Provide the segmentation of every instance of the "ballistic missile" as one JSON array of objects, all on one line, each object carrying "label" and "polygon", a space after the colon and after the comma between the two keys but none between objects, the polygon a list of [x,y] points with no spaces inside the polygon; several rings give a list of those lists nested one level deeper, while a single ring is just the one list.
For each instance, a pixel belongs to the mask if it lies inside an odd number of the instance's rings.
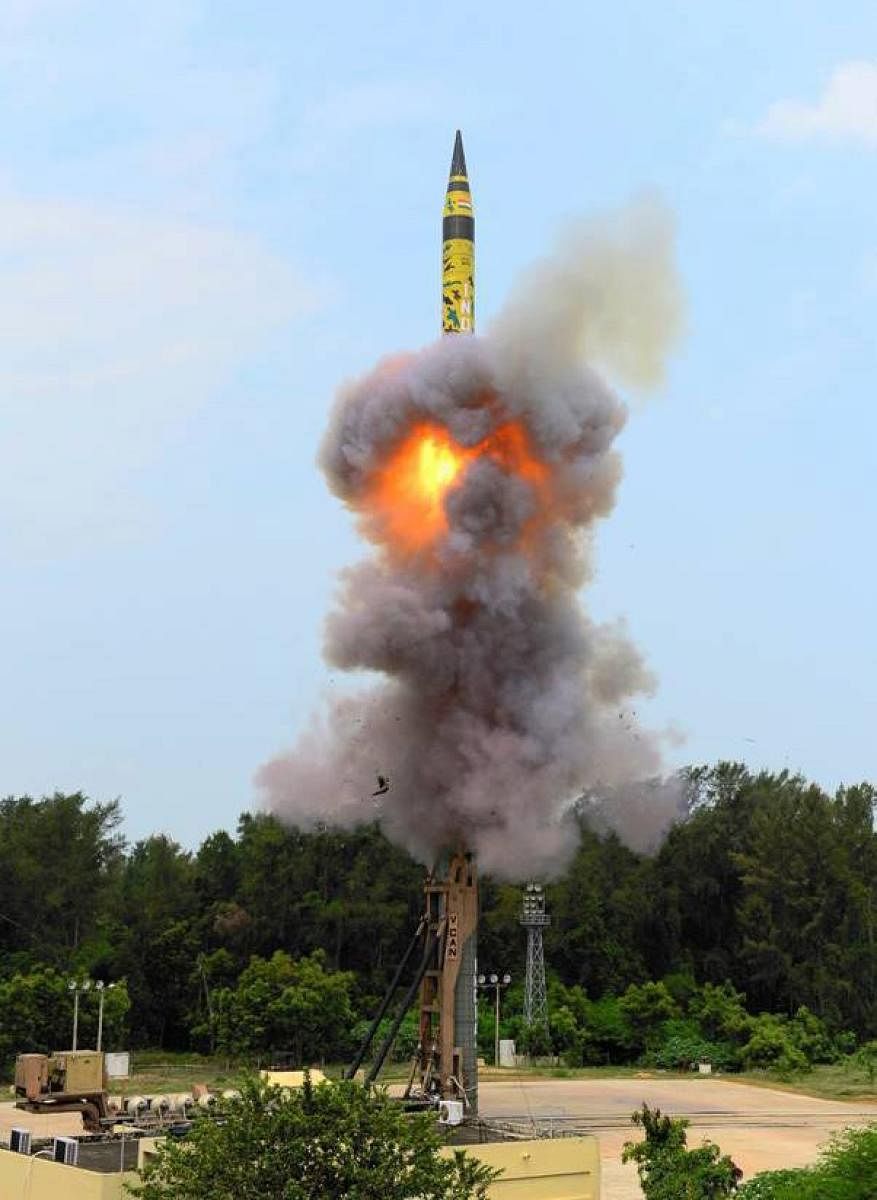
[{"label": "ballistic missile", "polygon": [[442,234],[442,333],[470,333],[474,331],[475,300],[474,277],[474,212],[461,134],[457,129],[443,211]]}]

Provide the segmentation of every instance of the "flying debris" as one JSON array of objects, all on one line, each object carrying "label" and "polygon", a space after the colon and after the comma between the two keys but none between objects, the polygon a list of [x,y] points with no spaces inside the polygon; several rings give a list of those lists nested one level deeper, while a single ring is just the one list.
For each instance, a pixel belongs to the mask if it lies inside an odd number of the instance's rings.
[{"label": "flying debris", "polygon": [[378,774],[376,778],[378,785],[375,791],[372,792],[372,796],[375,797],[380,796],[388,792],[390,786],[388,778],[382,774]]}]

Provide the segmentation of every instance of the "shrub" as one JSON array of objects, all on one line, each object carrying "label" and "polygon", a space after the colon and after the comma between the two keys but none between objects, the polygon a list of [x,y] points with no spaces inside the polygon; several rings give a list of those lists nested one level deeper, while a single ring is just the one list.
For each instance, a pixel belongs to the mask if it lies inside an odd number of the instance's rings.
[{"label": "shrub", "polygon": [[523,1029],[520,1039],[522,1048],[525,1053],[533,1057],[540,1057],[550,1055],[552,1051],[551,1037],[547,1025],[532,1025]]},{"label": "shrub", "polygon": [[718,1070],[728,1070],[735,1065],[735,1050],[729,1043],[709,1041],[703,1034],[697,1022],[690,1019],[666,1021],[659,1031],[659,1038],[648,1055],[648,1061],[658,1067],[670,1070],[689,1070],[702,1061],[708,1061]]},{"label": "shrub", "polygon": [[691,1004],[698,997],[700,990],[693,975],[688,971],[679,971],[665,976],[661,981],[680,1010],[687,1012]]},{"label": "shrub", "polygon": [[644,1103],[641,1109],[632,1114],[632,1122],[642,1127],[645,1134],[644,1141],[637,1143],[627,1142],[622,1149],[622,1162],[636,1161],[640,1185],[646,1200],[721,1200],[735,1194],[742,1172],[713,1142],[705,1141],[697,1149],[688,1149],[686,1145],[687,1121],[663,1115],[659,1109],[652,1110]]},{"label": "shrub", "polygon": [[810,1063],[834,1063],[854,1047],[854,1035],[846,1033],[836,1034],[830,1033],[824,1021],[813,1013],[805,1006],[800,1006],[789,1026],[790,1036],[796,1046],[805,1056]]},{"label": "shrub", "polygon": [[851,1058],[854,1065],[866,1075],[869,1083],[873,1087],[877,1073],[877,1040],[872,1040],[863,1044]]},{"label": "shrub", "polygon": [[764,1013],[751,1020],[749,1040],[740,1049],[740,1058],[746,1069],[760,1068],[773,1070],[780,1074],[788,1074],[809,1069],[810,1064],[806,1056],[795,1043],[788,1022],[781,1016]]},{"label": "shrub", "polygon": [[812,1189],[815,1185],[813,1172],[807,1169],[795,1169],[760,1173],[742,1185],[738,1192],[738,1200],[816,1200],[817,1195]]},{"label": "shrub", "polygon": [[877,1124],[861,1129],[847,1130],[835,1136],[814,1168],[761,1173],[743,1185],[739,1193],[740,1200],[873,1200],[877,1195]]},{"label": "shrub", "polygon": [[[69,1046],[72,1030],[73,1003],[68,987],[68,976],[50,967],[36,967],[28,973],[16,973],[11,978],[0,980],[0,1077],[10,1075],[16,1055],[23,1052],[47,1053]],[[103,1036],[105,1048],[120,1044],[126,1035],[126,1020],[130,1005],[126,982],[122,980],[104,992]],[[95,1043],[98,1006],[96,992],[81,998],[79,1006],[79,1046]]]}]

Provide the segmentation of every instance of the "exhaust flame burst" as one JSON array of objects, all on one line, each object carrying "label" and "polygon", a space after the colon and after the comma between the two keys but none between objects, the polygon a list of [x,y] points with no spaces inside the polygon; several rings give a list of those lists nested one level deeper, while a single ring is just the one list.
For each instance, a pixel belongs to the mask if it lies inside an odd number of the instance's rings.
[{"label": "exhaust flame burst", "polygon": [[[680,318],[668,220],[661,212],[641,209],[602,229],[587,228],[528,276],[486,337],[447,338],[416,353],[387,360],[366,377],[342,390],[320,455],[331,490],[355,513],[374,550],[371,556],[343,573],[337,604],[326,625],[326,657],[339,669],[378,672],[384,680],[357,694],[335,697],[289,753],[263,766],[258,777],[269,807],[292,823],[355,825],[379,819],[386,833],[428,863],[443,849],[462,846],[477,852],[481,869],[518,878],[559,869],[577,844],[565,822],[572,802],[585,791],[617,790],[660,770],[657,739],[637,727],[628,701],[653,683],[622,627],[595,625],[580,607],[578,588],[588,580],[590,531],[596,519],[610,513],[621,466],[613,444],[626,419],[625,407],[592,368],[596,363],[639,385],[657,380]],[[391,782],[378,801],[370,796],[378,772]]]},{"label": "exhaust flame burst", "polygon": [[427,549],[448,532],[449,526],[445,505],[447,495],[470,465],[480,459],[494,463],[505,472],[518,475],[535,486],[543,484],[549,471],[533,454],[526,431],[520,423],[510,422],[501,425],[475,446],[467,447],[456,442],[445,427],[434,422],[423,422],[415,425],[385,463],[378,467],[365,486],[361,507],[374,513],[373,534],[386,544],[391,553],[402,555]]}]

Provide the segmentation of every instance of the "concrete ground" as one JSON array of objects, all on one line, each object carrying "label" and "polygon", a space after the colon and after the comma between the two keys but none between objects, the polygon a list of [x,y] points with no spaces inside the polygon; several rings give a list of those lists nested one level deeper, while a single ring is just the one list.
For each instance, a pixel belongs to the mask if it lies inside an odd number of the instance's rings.
[{"label": "concrete ground", "polygon": [[47,1116],[19,1110],[11,1103],[0,1103],[0,1143],[9,1144],[9,1131],[14,1127],[30,1129],[35,1137],[72,1136],[83,1132],[82,1118],[80,1113],[59,1113]]},{"label": "concrete ground", "polygon": [[[656,1077],[611,1079],[537,1080],[525,1076],[482,1082],[479,1091],[481,1116],[517,1122],[555,1120],[559,1131],[574,1124],[577,1131],[592,1133],[599,1137],[603,1172],[602,1200],[642,1200],[634,1165],[622,1166],[620,1159],[623,1142],[638,1135],[628,1118],[643,1101],[673,1116],[685,1116],[690,1120],[689,1145],[696,1145],[705,1136],[716,1142],[744,1171],[746,1178],[761,1170],[805,1165],[814,1161],[820,1147],[836,1129],[877,1120],[877,1103],[827,1101],[787,1092],[753,1087],[718,1078],[672,1079]],[[0,1104],[0,1142],[8,1142],[8,1130],[15,1125],[29,1128],[38,1136],[72,1135],[82,1131],[80,1114],[35,1115],[18,1110],[9,1102]]]},{"label": "concrete ground", "polygon": [[827,1101],[787,1092],[764,1089],[716,1078],[677,1079],[647,1078],[556,1080],[535,1081],[525,1077],[501,1082],[482,1082],[478,1091],[481,1117],[501,1119],[556,1119],[558,1129],[574,1124],[578,1131],[593,1133],[600,1139],[603,1180],[602,1200],[642,1200],[634,1165],[621,1166],[621,1149],[625,1140],[640,1140],[636,1130],[630,1123],[630,1114],[644,1102],[673,1116],[685,1116],[690,1120],[689,1145],[697,1145],[704,1137],[713,1140],[743,1169],[745,1178],[763,1170],[807,1165],[815,1160],[819,1148],[836,1129],[877,1121],[877,1103]]}]

